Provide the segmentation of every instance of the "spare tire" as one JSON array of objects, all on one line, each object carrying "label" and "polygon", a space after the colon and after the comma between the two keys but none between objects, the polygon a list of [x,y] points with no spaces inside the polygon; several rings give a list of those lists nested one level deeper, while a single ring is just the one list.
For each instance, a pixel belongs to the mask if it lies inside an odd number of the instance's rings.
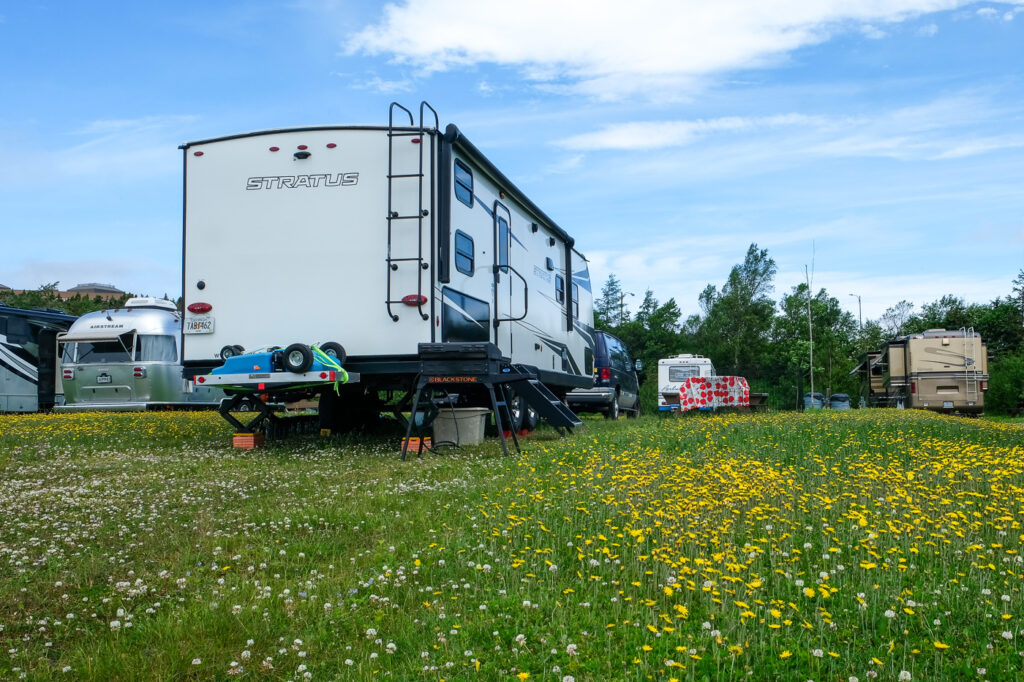
[{"label": "spare tire", "polygon": [[325,354],[336,360],[339,365],[343,365],[347,357],[346,351],[340,343],[334,342],[326,342],[319,347]]},{"label": "spare tire", "polygon": [[284,369],[296,373],[303,373],[309,371],[313,363],[313,354],[309,347],[304,344],[299,343],[295,343],[288,346],[284,351],[282,357],[282,362]]}]

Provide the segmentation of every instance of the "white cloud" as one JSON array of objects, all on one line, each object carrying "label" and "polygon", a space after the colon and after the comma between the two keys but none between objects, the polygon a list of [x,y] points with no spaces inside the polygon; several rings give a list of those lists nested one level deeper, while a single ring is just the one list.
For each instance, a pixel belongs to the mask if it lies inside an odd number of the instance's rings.
[{"label": "white cloud", "polygon": [[977,10],[977,15],[984,17],[991,17],[997,15],[997,10],[991,7],[985,7]]},{"label": "white cloud", "polygon": [[936,24],[932,23],[924,26],[918,29],[918,34],[925,37],[933,37],[938,33],[939,29]]},{"label": "white cloud", "polygon": [[410,92],[413,88],[412,83],[410,79],[394,80],[386,80],[376,76],[365,81],[353,83],[353,87],[357,89],[369,90],[383,94],[390,94],[402,92]]},{"label": "white cloud", "polygon": [[416,65],[430,72],[488,63],[519,68],[524,78],[547,88],[607,99],[639,94],[675,99],[699,85],[707,76],[729,70],[764,67],[778,62],[795,49],[825,41],[832,35],[864,26],[866,35],[877,36],[884,25],[967,4],[967,0],[874,0],[852,3],[841,0],[737,0],[709,3],[698,0],[637,0],[626,7],[611,0],[571,1],[519,0],[512,11],[497,13],[491,3],[467,3],[456,0],[410,0],[386,6],[380,21],[349,37],[344,50],[349,54],[391,55],[395,62]]},{"label": "white cloud", "polygon": [[726,117],[715,119],[688,121],[658,121],[636,122],[609,125],[598,131],[573,136],[557,142],[558,146],[578,150],[645,150],[684,146],[712,133],[744,131],[761,128],[804,125],[811,121],[811,117],[795,114],[788,114],[758,118]]},{"label": "white cloud", "polygon": [[861,32],[866,38],[874,40],[879,40],[886,37],[887,35],[884,31],[873,25],[866,24],[861,27]]}]

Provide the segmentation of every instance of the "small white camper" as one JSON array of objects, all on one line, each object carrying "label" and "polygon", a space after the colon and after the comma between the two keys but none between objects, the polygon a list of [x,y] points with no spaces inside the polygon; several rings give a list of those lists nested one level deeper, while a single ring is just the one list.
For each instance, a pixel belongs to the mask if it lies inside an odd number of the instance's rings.
[{"label": "small white camper", "polygon": [[684,382],[690,378],[709,378],[715,376],[715,369],[710,359],[703,356],[691,354],[681,354],[659,360],[658,365],[658,411],[670,411],[679,409],[679,391]]}]

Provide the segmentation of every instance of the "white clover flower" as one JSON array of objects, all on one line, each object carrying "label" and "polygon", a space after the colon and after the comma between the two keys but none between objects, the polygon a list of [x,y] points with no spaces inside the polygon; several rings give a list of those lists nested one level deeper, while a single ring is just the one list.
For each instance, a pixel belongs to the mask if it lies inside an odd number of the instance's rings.
[{"label": "white clover flower", "polygon": [[517,634],[514,640],[518,645],[522,646],[525,644],[526,640],[526,636],[522,634]]},{"label": "white clover flower", "polygon": [[351,659],[345,659],[344,663],[346,664],[344,665],[350,666],[354,665],[354,661]]},{"label": "white clover flower", "polygon": [[821,649],[815,649],[811,652],[813,656],[819,658],[823,657],[824,653]]},{"label": "white clover flower", "polygon": [[197,665],[195,666],[201,665],[202,661],[200,658],[194,658],[191,663],[193,665]]},{"label": "white clover flower", "polygon": [[895,617],[895,612],[891,609],[887,609],[884,613],[885,617],[890,618],[890,619]]},{"label": "white clover flower", "polygon": [[899,674],[897,679],[901,682],[907,682],[912,680],[912,676],[910,672],[905,670],[901,670]]},{"label": "white clover flower", "polygon": [[572,657],[578,655],[577,646],[573,643],[569,643],[566,648],[566,654]]},{"label": "white clover flower", "polygon": [[119,631],[121,628],[121,622],[118,620],[112,620],[109,624],[110,629],[113,631]]},{"label": "white clover flower", "polygon": [[1012,640],[1014,636],[1012,631],[1003,631],[1001,634],[1002,637],[1007,640]]}]

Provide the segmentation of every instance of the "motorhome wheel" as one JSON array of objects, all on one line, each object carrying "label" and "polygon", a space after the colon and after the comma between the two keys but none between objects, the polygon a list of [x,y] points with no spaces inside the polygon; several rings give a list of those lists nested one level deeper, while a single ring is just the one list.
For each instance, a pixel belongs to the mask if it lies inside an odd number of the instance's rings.
[{"label": "motorhome wheel", "polygon": [[294,373],[303,373],[308,371],[312,366],[314,358],[312,352],[308,346],[300,343],[288,345],[283,354],[282,362],[285,369]]}]

